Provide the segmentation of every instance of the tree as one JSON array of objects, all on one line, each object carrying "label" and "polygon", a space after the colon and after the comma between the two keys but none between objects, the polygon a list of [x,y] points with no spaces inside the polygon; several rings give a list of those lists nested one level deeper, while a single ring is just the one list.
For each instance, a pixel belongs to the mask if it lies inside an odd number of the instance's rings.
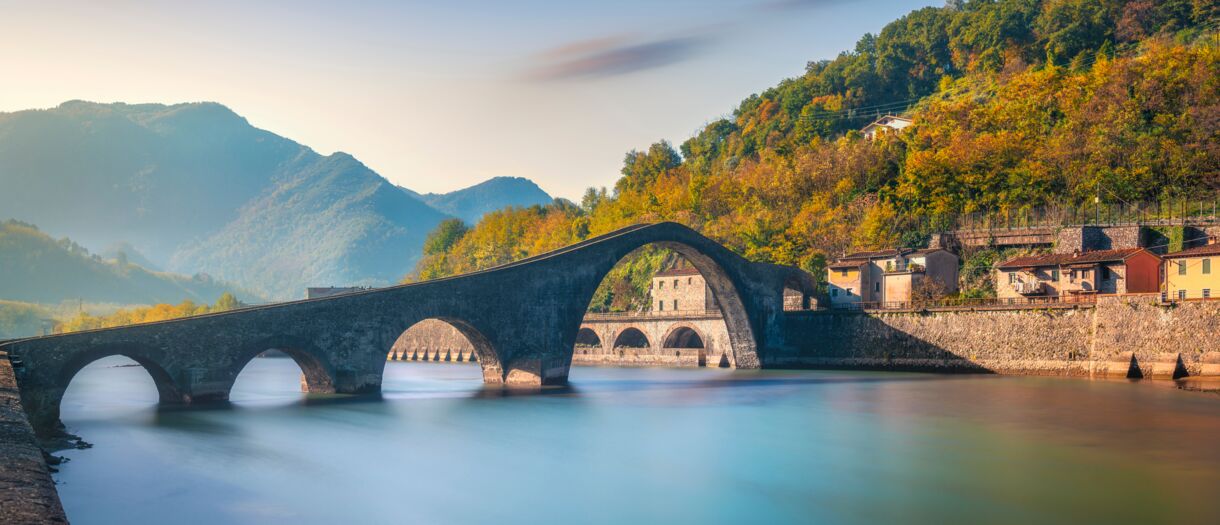
[{"label": "tree", "polygon": [[241,307],[242,303],[230,292],[224,292],[218,299],[215,304],[213,310],[216,311],[225,311],[235,309]]},{"label": "tree", "polygon": [[424,248],[424,255],[431,255],[441,254],[447,251],[455,245],[469,231],[469,227],[460,219],[454,218],[442,221],[425,239]]}]

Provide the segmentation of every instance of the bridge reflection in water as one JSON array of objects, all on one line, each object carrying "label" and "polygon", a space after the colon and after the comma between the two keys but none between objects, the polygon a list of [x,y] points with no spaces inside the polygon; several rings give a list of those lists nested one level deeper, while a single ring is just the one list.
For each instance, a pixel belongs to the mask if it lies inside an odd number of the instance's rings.
[{"label": "bridge reflection in water", "polygon": [[533,387],[565,384],[585,312],[600,282],[619,261],[642,246],[653,245],[676,252],[698,270],[717,299],[727,334],[727,354],[738,368],[763,368],[771,356],[781,357],[796,346],[785,339],[784,288],[799,290],[805,303],[815,291],[814,277],[796,268],[751,262],[676,222],[632,226],[535,257],[465,275],[338,296],[268,305],[174,320],[11,341],[0,345],[21,367],[16,370],[22,401],[34,427],[42,433],[59,429],[60,402],[71,379],[87,364],[110,355],[124,355],[142,366],[154,380],[161,404],[191,404],[227,401],[238,374],[256,356],[272,348],[284,352],[301,368],[308,392],[354,394],[379,393],[387,354],[406,330],[427,319],[445,322],[470,341],[485,384]]}]

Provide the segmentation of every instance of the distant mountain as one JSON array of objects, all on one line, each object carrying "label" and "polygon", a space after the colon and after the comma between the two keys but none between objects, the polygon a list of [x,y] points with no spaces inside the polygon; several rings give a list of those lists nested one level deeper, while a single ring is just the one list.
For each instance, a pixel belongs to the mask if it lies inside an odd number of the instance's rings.
[{"label": "distant mountain", "polygon": [[475,220],[487,210],[550,201],[549,196],[525,179],[501,179],[449,194],[425,196],[396,187],[346,153],[323,156],[305,146],[258,128],[220,104],[103,104],[71,100],[53,109],[0,113],[0,208],[4,215],[28,221],[57,236],[69,236],[86,246],[101,247],[107,258],[119,258],[182,273],[206,273],[273,299],[300,298],[308,285],[385,285],[408,273],[420,255],[424,236],[450,214]]},{"label": "distant mountain", "polygon": [[212,303],[224,292],[231,291],[243,301],[258,302],[260,298],[204,275],[188,276],[151,271],[129,262],[106,260],[89,252],[69,239],[55,240],[32,225],[14,220],[0,221],[0,297],[8,300],[50,304],[78,298],[86,302],[133,304],[178,303],[187,299],[202,303]]},{"label": "distant mountain", "polygon": [[128,242],[117,242],[108,246],[99,253],[104,259],[122,262],[128,262],[153,271],[161,271],[162,267],[148,259],[137,249]]},{"label": "distant mountain", "polygon": [[0,210],[7,216],[33,222],[46,231],[69,236],[86,245],[100,247],[127,241],[153,260],[163,265],[181,244],[214,231],[235,219],[241,206],[270,187],[286,163],[309,152],[308,148],[254,127],[224,106],[212,103],[166,105],[154,104],[99,104],[72,100],[52,109],[0,114]]},{"label": "distant mountain", "polygon": [[272,189],[242,207],[237,218],[210,237],[179,250],[170,262],[170,268],[203,267],[216,276],[252,286],[254,290],[278,298],[301,297],[306,286],[383,285],[397,281],[419,258],[424,237],[447,216],[410,197],[347,154],[338,153],[327,157],[305,155],[285,167],[286,176]]},{"label": "distant mountain", "polygon": [[518,177],[495,177],[479,184],[466,188],[443,194],[430,193],[421,195],[410,190],[403,188],[405,192],[422,200],[438,210],[450,215],[458,217],[470,224],[476,223],[484,214],[510,206],[525,207],[535,205],[546,205],[554,199],[529,179]]}]

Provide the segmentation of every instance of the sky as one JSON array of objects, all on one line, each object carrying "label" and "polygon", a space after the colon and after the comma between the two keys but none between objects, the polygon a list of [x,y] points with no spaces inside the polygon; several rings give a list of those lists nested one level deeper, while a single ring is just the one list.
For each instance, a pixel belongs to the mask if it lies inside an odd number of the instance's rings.
[{"label": "sky", "polygon": [[665,138],[676,146],[714,119],[730,114],[741,100],[802,72],[807,61],[831,58],[853,47],[858,38],[917,8],[942,2],[881,0],[622,0],[591,2],[461,0],[437,1],[266,1],[146,2],[128,0],[0,2],[0,112],[53,107],[68,100],[139,103],[220,102],[262,128],[326,153],[348,152],[394,183],[422,192],[448,192],[499,175],[531,178],[552,195],[578,199],[586,187],[613,186],[626,153]]}]

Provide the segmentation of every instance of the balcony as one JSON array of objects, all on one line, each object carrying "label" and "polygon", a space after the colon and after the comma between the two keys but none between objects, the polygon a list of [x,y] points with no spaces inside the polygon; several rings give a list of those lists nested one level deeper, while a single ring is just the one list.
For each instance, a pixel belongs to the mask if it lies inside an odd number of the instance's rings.
[{"label": "balcony", "polygon": [[1026,282],[1018,282],[1012,285],[1016,292],[1022,295],[1037,295],[1043,293],[1044,289],[1043,282],[1039,281],[1030,281]]}]

